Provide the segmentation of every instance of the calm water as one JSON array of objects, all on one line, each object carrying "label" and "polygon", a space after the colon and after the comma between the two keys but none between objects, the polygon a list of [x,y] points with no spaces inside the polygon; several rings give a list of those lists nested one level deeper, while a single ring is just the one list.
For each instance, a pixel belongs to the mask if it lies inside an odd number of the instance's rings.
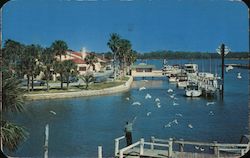
[{"label": "calm water", "polygon": [[[248,70],[236,68],[225,74],[225,94],[224,101],[215,98],[211,100],[203,98],[192,99],[184,97],[184,91],[169,83],[166,79],[160,80],[154,79],[150,79],[146,82],[139,79],[136,79],[131,90],[127,92],[109,96],[91,97],[51,100],[33,101],[26,104],[27,110],[24,114],[20,114],[8,117],[26,127],[30,134],[28,140],[22,144],[17,152],[11,155],[30,157],[43,157],[44,132],[45,124],[49,123],[50,127],[49,144],[49,157],[97,157],[97,145],[103,146],[103,156],[110,157],[114,155],[114,139],[123,135],[123,127],[126,121],[131,120],[136,116],[137,118],[134,125],[133,139],[136,141],[143,136],[148,141],[151,135],[160,138],[166,138],[173,137],[178,139],[182,138],[187,140],[211,141],[216,140],[220,142],[238,143],[240,136],[248,133],[247,123],[248,107]],[[219,72],[218,66],[219,61],[207,61],[197,60],[192,63],[199,63],[199,68],[208,71]],[[147,64],[155,64],[157,68],[162,68],[162,61],[158,60],[149,60]],[[174,89],[176,100],[171,99],[167,91],[168,87]],[[171,60],[168,64],[183,64],[189,62],[184,60]],[[176,118],[179,123],[168,128],[164,126]],[[155,98],[160,98],[161,108],[156,106]],[[249,61],[226,61],[226,63],[235,63],[237,62],[246,63]],[[141,91],[137,90],[140,86],[145,86],[147,90]],[[242,76],[241,80],[237,79],[237,72],[241,72]],[[144,99],[147,93],[151,95],[152,99]],[[131,104],[136,101],[140,102],[141,106]],[[206,102],[215,102],[215,104],[207,106]],[[56,111],[56,116],[50,113],[51,110]],[[188,124],[192,124],[193,129],[188,128]],[[180,105],[173,106],[174,101]],[[211,110],[215,115],[209,114]],[[183,117],[176,115],[182,113]],[[131,100],[125,100],[128,96]],[[152,114],[147,116],[148,111]]]}]

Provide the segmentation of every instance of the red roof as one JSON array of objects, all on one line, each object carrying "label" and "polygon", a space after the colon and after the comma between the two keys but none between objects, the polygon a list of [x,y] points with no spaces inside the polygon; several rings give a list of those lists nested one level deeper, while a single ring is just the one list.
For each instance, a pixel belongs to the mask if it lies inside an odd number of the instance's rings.
[{"label": "red roof", "polygon": [[83,59],[73,58],[75,59],[70,59],[76,64],[86,64],[86,63]]},{"label": "red roof", "polygon": [[76,52],[72,52],[70,53],[80,57],[82,56],[82,53]]}]

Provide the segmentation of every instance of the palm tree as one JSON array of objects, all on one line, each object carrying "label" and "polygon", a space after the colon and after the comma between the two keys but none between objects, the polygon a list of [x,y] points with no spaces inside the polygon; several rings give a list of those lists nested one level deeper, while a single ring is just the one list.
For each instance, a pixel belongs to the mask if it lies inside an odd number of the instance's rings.
[{"label": "palm tree", "polygon": [[85,85],[85,89],[88,90],[89,84],[94,81],[94,78],[92,73],[88,72],[86,72],[86,74],[82,76],[79,77],[84,81]]},{"label": "palm tree", "polygon": [[110,38],[107,44],[111,50],[113,54],[113,62],[114,76],[115,81],[116,79],[116,63],[117,57],[120,47],[119,48],[120,44],[120,38],[119,34],[115,33],[112,33],[110,36]]},{"label": "palm tree", "polygon": [[[3,72],[3,98],[2,102],[3,112],[9,112],[7,111],[16,112],[22,112],[24,108],[23,105],[24,101],[23,100],[23,92],[19,86],[19,82],[9,70],[10,69],[4,69]],[[3,119],[1,123],[2,130],[1,137],[4,147],[10,151],[15,151],[20,143],[26,139],[28,135],[28,134],[24,129],[24,128],[13,123],[6,121]]]},{"label": "palm tree", "polygon": [[62,61],[61,59],[62,55],[65,55],[68,48],[67,43],[61,40],[57,40],[53,42],[51,46],[52,50],[52,51],[56,56],[59,55],[60,59],[60,61]]},{"label": "palm tree", "polygon": [[129,75],[131,75],[130,66],[136,61],[137,57],[137,52],[135,50],[131,50],[127,58],[127,64],[129,71]]},{"label": "palm tree", "polygon": [[53,63],[55,60],[54,61],[54,56],[52,52],[51,48],[46,48],[45,50],[44,48],[42,55],[41,53],[41,58],[42,66],[46,81],[47,89],[48,92],[49,90],[49,82],[48,84],[51,74],[51,70],[53,67]]},{"label": "palm tree", "polygon": [[64,67],[63,75],[66,79],[67,83],[67,89],[69,89],[69,78],[74,75],[76,75],[77,70],[77,66],[76,65],[73,61],[69,60],[66,60],[62,62],[62,66]]},{"label": "palm tree", "polygon": [[62,90],[63,88],[63,74],[64,70],[63,70],[64,68],[61,62],[62,62],[62,55],[65,55],[68,48],[67,43],[61,40],[57,40],[53,42],[51,46],[52,51],[55,56],[59,55],[60,59],[60,61],[59,62],[55,62],[54,69],[55,67],[55,72],[58,72],[60,74],[61,88]]},{"label": "palm tree", "polygon": [[9,39],[5,41],[3,51],[2,49],[3,65],[4,65],[8,67],[10,69],[17,72],[15,73],[20,77],[21,77],[19,64],[20,62],[20,58],[23,53],[24,49],[24,45],[18,42]]},{"label": "palm tree", "polygon": [[118,57],[120,65],[120,69],[123,71],[121,71],[122,73],[122,77],[126,76],[125,75],[125,69],[127,66],[127,62],[126,62],[128,57],[129,57],[132,47],[132,46],[129,40],[123,39],[121,39],[120,42],[120,51],[118,53]]},{"label": "palm tree", "polygon": [[95,63],[99,62],[98,61],[96,55],[93,53],[91,53],[87,55],[84,60],[85,60],[85,62],[89,65],[88,70],[89,70],[92,65],[93,71],[95,71]]},{"label": "palm tree", "polygon": [[23,54],[20,57],[20,59],[19,66],[21,70],[23,75],[27,75],[27,89],[29,93],[30,87],[30,80],[31,78],[31,82],[32,90],[33,92],[33,87],[34,77],[36,77],[39,73],[40,75],[40,70],[38,62],[39,55],[42,49],[39,45],[35,45],[34,44],[26,46],[25,47]]},{"label": "palm tree", "polygon": [[64,67],[62,63],[63,62],[57,61],[56,60],[53,64],[54,71],[55,73],[59,73],[60,75],[61,89],[63,89],[63,79]]}]

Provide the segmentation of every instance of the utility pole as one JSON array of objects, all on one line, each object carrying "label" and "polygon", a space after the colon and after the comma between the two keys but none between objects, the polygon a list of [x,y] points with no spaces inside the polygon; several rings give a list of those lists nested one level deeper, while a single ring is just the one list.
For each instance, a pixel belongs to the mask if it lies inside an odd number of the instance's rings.
[{"label": "utility pole", "polygon": [[222,101],[224,98],[224,52],[225,54],[224,48],[225,50],[225,45],[223,44],[221,44],[220,53],[221,51],[221,76],[222,84],[221,95]]},{"label": "utility pole", "polygon": [[224,60],[225,54],[226,56],[229,52],[230,51],[229,48],[222,43],[220,47],[219,45],[219,48],[216,49],[217,53],[221,55],[221,85],[220,89],[221,87],[220,92],[221,98],[223,101],[224,97]]}]

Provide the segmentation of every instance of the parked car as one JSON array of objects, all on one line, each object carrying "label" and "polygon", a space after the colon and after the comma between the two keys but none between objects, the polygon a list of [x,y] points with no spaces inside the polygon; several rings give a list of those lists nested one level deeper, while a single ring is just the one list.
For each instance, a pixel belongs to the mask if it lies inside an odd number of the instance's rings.
[{"label": "parked car", "polygon": [[[69,83],[79,82],[77,81],[80,80],[76,77],[71,77],[70,75],[69,79]],[[67,83],[66,77],[65,79],[64,77],[63,83]]]},{"label": "parked car", "polygon": [[[33,83],[34,86],[44,86],[45,85],[45,81],[41,80],[34,80]],[[27,86],[28,81],[26,80],[28,79],[21,79],[21,86]],[[30,84],[31,86],[32,82],[30,79]]]}]

